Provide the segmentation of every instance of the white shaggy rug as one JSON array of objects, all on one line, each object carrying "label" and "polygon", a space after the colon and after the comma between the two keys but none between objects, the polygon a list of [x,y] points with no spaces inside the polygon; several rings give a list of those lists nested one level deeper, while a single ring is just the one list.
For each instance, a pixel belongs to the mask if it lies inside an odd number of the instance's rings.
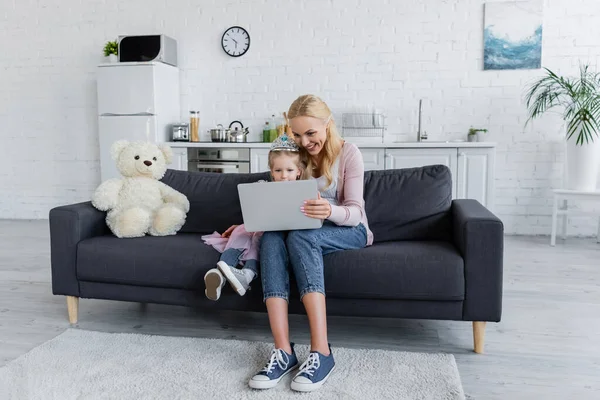
[{"label": "white shaggy rug", "polygon": [[[337,368],[320,391],[309,394],[294,393],[289,387],[291,376],[286,377],[276,388],[265,391],[255,391],[247,386],[248,379],[266,363],[272,344],[229,340],[154,336],[134,334],[115,334],[69,329],[54,339],[34,349],[0,369],[0,399],[61,399],[274,399],[307,397],[311,399],[465,399],[454,357],[448,354],[435,354],[349,349],[333,347]],[[297,345],[296,350],[301,362],[307,357],[308,347]]]}]

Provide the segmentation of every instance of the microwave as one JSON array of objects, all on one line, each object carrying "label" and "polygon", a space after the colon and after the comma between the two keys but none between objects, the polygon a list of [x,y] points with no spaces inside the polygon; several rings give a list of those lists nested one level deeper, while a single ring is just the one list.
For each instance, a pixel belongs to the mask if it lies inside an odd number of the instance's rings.
[{"label": "microwave", "polygon": [[175,39],[165,35],[160,34],[158,35],[125,36],[118,36],[118,58],[119,62],[145,62],[156,61],[175,66],[177,66],[177,43]]}]

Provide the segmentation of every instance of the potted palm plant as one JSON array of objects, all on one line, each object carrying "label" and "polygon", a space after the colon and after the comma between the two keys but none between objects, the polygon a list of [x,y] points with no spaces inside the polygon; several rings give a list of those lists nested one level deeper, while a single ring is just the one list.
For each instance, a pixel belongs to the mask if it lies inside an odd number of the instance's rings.
[{"label": "potted palm plant", "polygon": [[118,53],[118,43],[115,41],[108,41],[105,45],[103,49],[103,50],[105,57],[108,57],[109,61],[115,63],[113,62],[117,62],[118,58],[117,59]]},{"label": "potted palm plant", "polygon": [[598,175],[600,164],[600,140],[598,136],[600,132],[600,73],[589,71],[589,65],[581,65],[578,77],[563,77],[546,68],[544,76],[532,83],[526,94],[526,102],[529,117],[526,123],[552,109],[558,108],[563,110],[562,115],[566,123],[567,157],[567,181],[566,188],[576,190],[591,191],[596,189]]}]

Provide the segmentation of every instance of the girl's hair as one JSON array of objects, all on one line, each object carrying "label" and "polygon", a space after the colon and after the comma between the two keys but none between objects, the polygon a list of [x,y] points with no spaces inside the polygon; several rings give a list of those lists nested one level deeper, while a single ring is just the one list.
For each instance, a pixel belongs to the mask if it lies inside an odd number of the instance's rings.
[{"label": "girl's hair", "polygon": [[268,161],[269,169],[272,170],[273,166],[274,159],[281,156],[294,157],[296,166],[300,169],[300,180],[305,180],[310,178],[311,174],[308,168],[306,157],[302,155],[302,153],[296,151],[276,150],[271,150],[268,155]]},{"label": "girl's hair", "polygon": [[[333,178],[331,169],[343,146],[343,140],[340,135],[337,128],[330,109],[324,101],[318,97],[310,94],[298,97],[291,105],[287,114],[288,119],[290,120],[298,116],[307,116],[320,119],[327,124],[325,145],[322,150],[322,156],[320,168],[321,174],[325,176],[327,181],[327,186],[331,185]],[[306,150],[301,147],[300,152],[307,160],[307,170],[311,172],[315,167],[311,158]]]}]

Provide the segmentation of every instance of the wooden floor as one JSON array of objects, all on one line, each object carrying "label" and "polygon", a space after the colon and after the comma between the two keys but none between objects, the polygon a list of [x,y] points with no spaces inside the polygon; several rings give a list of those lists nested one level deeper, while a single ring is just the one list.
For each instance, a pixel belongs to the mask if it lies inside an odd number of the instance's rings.
[{"label": "wooden floor", "polygon": [[[549,247],[549,237],[506,237],[503,316],[502,323],[487,323],[485,355],[472,353],[472,328],[469,322],[350,318],[329,318],[330,339],[334,347],[374,348],[404,351],[445,352],[455,354],[466,395],[475,399],[600,399],[600,245],[592,239],[570,239],[565,243],[559,240],[556,247]],[[0,221],[0,367],[69,328],[65,297],[51,295],[48,221]],[[266,314],[229,312],[218,315],[204,313],[184,307],[152,305],[81,299],[78,328],[108,332],[134,332],[150,334],[229,338],[271,341]],[[305,316],[292,316],[291,321],[292,338],[299,343],[309,343]]]}]

